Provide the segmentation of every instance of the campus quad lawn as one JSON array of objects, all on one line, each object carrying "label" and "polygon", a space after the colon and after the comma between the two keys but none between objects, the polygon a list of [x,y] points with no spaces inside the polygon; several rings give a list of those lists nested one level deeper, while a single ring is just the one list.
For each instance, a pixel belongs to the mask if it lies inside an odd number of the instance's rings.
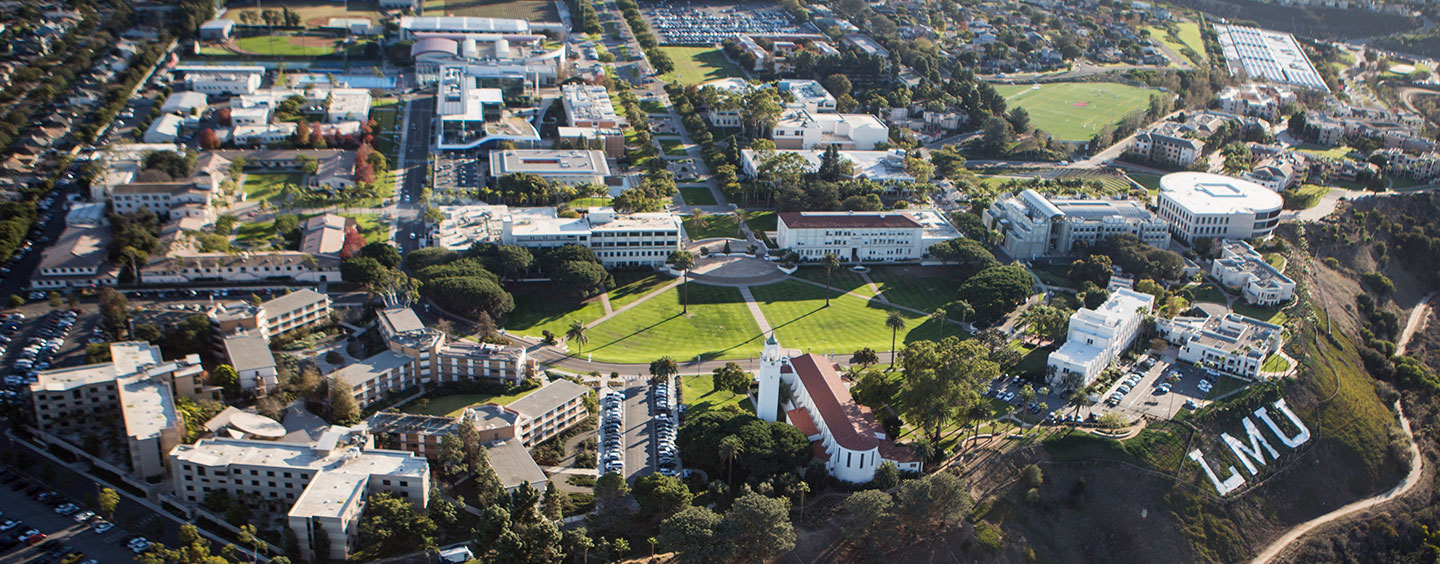
[{"label": "campus quad lawn", "polygon": [[761,351],[760,331],[744,302],[738,289],[690,284],[689,289],[689,316],[681,316],[681,287],[672,288],[591,329],[585,353],[593,352],[595,361],[630,363],[649,363],[663,356],[669,356],[679,362],[691,361],[700,356],[706,359],[725,358],[734,359],[758,356]]},{"label": "campus quad lawn", "polygon": [[[874,297],[875,293],[859,274],[855,272],[848,266],[843,265],[839,268],[834,270],[830,276],[829,285],[835,292],[851,292],[870,297]],[[826,271],[823,265],[816,266],[812,263],[801,267],[791,276],[812,281],[821,284],[826,284]]]},{"label": "campus quad lawn", "polygon": [[1010,107],[1024,107],[1029,114],[1033,127],[1046,131],[1057,139],[1075,141],[1088,139],[1133,112],[1147,108],[1152,90],[1116,83],[1063,83],[995,85],[995,89],[1006,99]]},{"label": "campus quad lawn", "polygon": [[717,201],[709,188],[703,187],[682,187],[678,189],[684,201],[687,206],[717,205]]},{"label": "campus quad lawn", "polygon": [[281,195],[280,187],[284,184],[289,183],[299,186],[303,186],[303,174],[297,173],[246,173],[243,188],[247,196],[247,201],[259,202],[274,199],[279,199]]},{"label": "campus quad lawn", "polygon": [[683,142],[677,139],[660,139],[659,143],[665,155],[672,156],[686,156],[686,151]]},{"label": "campus quad lawn", "polygon": [[235,242],[240,243],[246,243],[251,246],[264,244],[270,242],[274,236],[274,220],[268,220],[270,221],[246,223],[236,223]]},{"label": "campus quad lawn", "polygon": [[343,217],[354,219],[357,223],[358,228],[366,243],[371,243],[385,241],[389,239],[390,226],[381,221],[381,216],[377,214],[342,214]]},{"label": "campus quad lawn", "polygon": [[[562,339],[572,320],[578,320],[584,323],[592,322],[604,315],[604,306],[599,296],[583,301],[548,283],[520,283],[509,287],[515,302],[515,307],[504,326],[507,330],[538,338],[542,336],[544,330],[549,330]],[[577,347],[571,346],[572,351]]]},{"label": "campus quad lawn", "polygon": [[236,42],[242,51],[259,55],[292,56],[305,56],[310,57],[328,55],[335,53],[335,39],[313,36],[266,35],[240,38]]},{"label": "campus quad lawn", "polygon": [[423,13],[427,16],[436,15],[526,19],[530,21],[559,21],[559,15],[552,2],[545,0],[514,0],[497,2],[481,0],[426,0],[423,4]]},{"label": "campus quad lawn", "polygon": [[[870,347],[878,352],[889,351],[891,346],[891,330],[884,325],[890,309],[876,300],[867,300],[833,292],[830,308],[824,308],[825,288],[787,279],[777,284],[750,288],[782,346],[819,354],[832,353],[847,356],[861,348]],[[906,328],[900,331],[895,345],[900,348],[908,341],[938,338],[938,320],[932,321],[902,310],[907,321]]]},{"label": "campus quad lawn", "polygon": [[721,49],[714,47],[694,47],[664,46],[658,48],[674,61],[675,70],[660,77],[666,82],[677,81],[684,85],[698,84],[722,78],[743,76],[741,70],[726,59]]},{"label": "campus quad lawn", "polygon": [[567,203],[570,207],[576,209],[586,209],[592,207],[607,207],[612,205],[613,201],[610,197],[586,197],[584,198],[577,198]]},{"label": "campus quad lawn", "polygon": [[373,0],[349,0],[343,3],[332,0],[287,0],[283,3],[257,2],[250,0],[238,0],[230,3],[225,17],[239,22],[241,12],[253,12],[259,17],[261,8],[279,10],[282,5],[300,16],[302,25],[310,27],[319,27],[327,25],[330,18],[363,18],[375,23],[381,20],[377,2]]},{"label": "campus quad lawn", "polygon": [[[401,406],[398,410],[402,412],[427,415],[457,417],[464,408],[475,404],[492,403],[507,405],[533,392],[536,388],[515,394],[507,395],[473,394],[454,394],[420,399]],[[420,402],[429,399],[422,407]]]},{"label": "campus quad lawn", "polygon": [[718,391],[714,389],[712,375],[706,375],[681,377],[682,400],[687,406],[686,412],[689,417],[705,411],[717,410],[727,405],[738,404],[747,412],[751,410],[749,399],[746,395],[738,394],[723,390]]},{"label": "campus quad lawn", "polygon": [[869,274],[885,297],[893,303],[926,311],[933,311],[950,302],[958,299],[958,289],[966,278],[958,268],[945,267],[882,266],[874,268]]},{"label": "campus quad lawn", "polygon": [[629,271],[618,271],[613,273],[617,286],[608,292],[612,307],[617,310],[657,290],[664,285],[676,280],[676,278],[651,272]]},{"label": "campus quad lawn", "polygon": [[683,224],[689,237],[693,240],[716,238],[740,238],[740,233],[736,218],[730,214],[721,215],[706,215],[699,221],[692,217],[683,219]]}]

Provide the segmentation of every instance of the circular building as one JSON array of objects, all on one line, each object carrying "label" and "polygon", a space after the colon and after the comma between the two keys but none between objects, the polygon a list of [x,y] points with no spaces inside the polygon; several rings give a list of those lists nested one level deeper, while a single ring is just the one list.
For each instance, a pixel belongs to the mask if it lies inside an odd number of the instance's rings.
[{"label": "circular building", "polygon": [[244,438],[267,440],[279,439],[287,433],[282,424],[270,418],[258,414],[242,411],[232,415],[227,423],[230,428],[243,434]]},{"label": "circular building", "polygon": [[1283,203],[1280,195],[1254,182],[1222,175],[1199,172],[1176,172],[1161,177],[1158,204],[1158,215],[1169,224],[1173,235],[1188,245],[1198,238],[1229,239],[1264,239],[1270,235],[1278,223]]}]

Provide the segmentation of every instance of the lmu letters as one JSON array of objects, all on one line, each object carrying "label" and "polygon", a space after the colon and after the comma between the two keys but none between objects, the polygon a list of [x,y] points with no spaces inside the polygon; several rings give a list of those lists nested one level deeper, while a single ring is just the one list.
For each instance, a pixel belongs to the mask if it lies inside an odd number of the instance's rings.
[{"label": "lmu letters", "polygon": [[[1240,461],[1252,477],[1259,472],[1255,462],[1262,466],[1266,465],[1265,452],[1274,460],[1278,460],[1278,453],[1262,435],[1251,417],[1247,416],[1242,422],[1247,442],[1243,442],[1226,433],[1221,433],[1221,439]],[[1308,441],[1311,435],[1308,429],[1300,419],[1287,408],[1285,400],[1281,399],[1272,403],[1273,407],[1281,412],[1299,431],[1293,435],[1287,436],[1278,426],[1264,407],[1257,409],[1253,415],[1261,420],[1284,446],[1293,449]],[[1187,455],[1198,464],[1222,497],[1241,486],[1246,482],[1233,465],[1228,467],[1229,476],[1222,481],[1212,469],[1199,449],[1194,449]]]}]

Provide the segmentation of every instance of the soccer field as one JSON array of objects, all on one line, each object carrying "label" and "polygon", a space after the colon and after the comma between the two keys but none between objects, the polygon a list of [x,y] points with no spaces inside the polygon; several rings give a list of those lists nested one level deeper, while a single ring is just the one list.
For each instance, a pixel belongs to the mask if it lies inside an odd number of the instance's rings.
[{"label": "soccer field", "polygon": [[1047,84],[996,84],[994,89],[1005,97],[1010,107],[1023,107],[1029,114],[1032,126],[1046,131],[1057,139],[1071,141],[1087,140],[1103,129],[1115,123],[1128,114],[1147,107],[1152,90],[1116,83],[1051,83]]}]

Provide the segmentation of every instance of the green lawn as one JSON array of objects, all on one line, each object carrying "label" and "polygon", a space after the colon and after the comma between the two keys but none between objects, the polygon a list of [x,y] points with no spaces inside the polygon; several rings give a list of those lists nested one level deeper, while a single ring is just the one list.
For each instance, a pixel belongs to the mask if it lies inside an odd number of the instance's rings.
[{"label": "green lawn", "polygon": [[572,200],[567,204],[572,208],[579,209],[584,209],[592,207],[606,207],[611,206],[613,202],[612,198],[606,197],[586,197]]},{"label": "green lawn", "polygon": [[1223,291],[1213,284],[1205,284],[1192,289],[1192,294],[1194,298],[1191,302],[1204,302],[1215,303],[1223,305],[1227,303],[1226,297]]},{"label": "green lawn", "polygon": [[269,35],[261,36],[244,37],[237,40],[237,45],[241,50],[258,55],[289,56],[302,56],[309,57],[329,55],[336,52],[334,38],[315,36]]},{"label": "green lawn", "polygon": [[996,91],[1003,95],[1011,107],[1023,107],[1029,113],[1032,125],[1049,133],[1059,140],[1085,140],[1120,120],[1128,114],[1148,107],[1149,96],[1155,92],[1149,89],[1114,83],[1097,82],[1032,84],[995,85]]},{"label": "green lawn", "polygon": [[1278,309],[1265,308],[1249,305],[1237,299],[1232,308],[1233,312],[1262,321],[1277,325],[1283,324],[1287,317],[1285,313]]},{"label": "green lawn", "polygon": [[614,273],[617,286],[608,292],[612,308],[619,309],[655,291],[664,285],[677,279],[676,278],[651,272],[633,272],[622,271]]},{"label": "green lawn", "polygon": [[1031,269],[1040,280],[1048,285],[1069,288],[1074,288],[1078,289],[1081,285],[1077,283],[1068,277],[1068,272],[1070,265],[1061,263],[1063,264],[1044,265],[1038,264],[1031,265]]},{"label": "green lawn", "polygon": [[[874,297],[875,293],[859,274],[853,271],[848,267],[843,266],[831,272],[829,284],[835,291],[852,292],[869,297]],[[827,276],[824,266],[807,265],[799,268],[792,276],[808,280],[822,284],[826,284]]]},{"label": "green lawn", "polygon": [[382,221],[381,215],[375,214],[340,214],[344,217],[350,218],[356,221],[361,234],[364,238],[367,244],[377,242],[388,241],[390,232],[390,225]]},{"label": "green lawn", "polygon": [[274,220],[269,220],[262,222],[239,223],[236,228],[235,237],[235,243],[246,243],[246,246],[257,246],[267,244],[274,238]]},{"label": "green lawn", "polygon": [[280,186],[287,183],[303,186],[303,174],[299,173],[245,173],[243,189],[247,195],[247,201],[258,202],[267,201],[280,198],[281,194]]},{"label": "green lawn", "polygon": [[681,287],[673,288],[591,329],[586,353],[593,351],[595,361],[630,363],[647,363],[667,355],[678,361],[689,361],[697,358],[746,358],[758,355],[761,350],[760,331],[737,289],[691,284],[688,289],[690,306],[688,316],[681,314]]},{"label": "green lawn", "polygon": [[682,187],[678,189],[684,201],[687,206],[693,206],[716,205],[717,201],[709,188],[703,187]]},{"label": "green lawn", "polygon": [[758,239],[766,242],[770,247],[774,247],[765,232],[775,232],[778,228],[778,217],[774,211],[747,211],[745,214],[745,222]]},{"label": "green lawn", "polygon": [[460,415],[463,409],[472,405],[487,403],[496,403],[502,405],[508,405],[540,388],[535,388],[517,394],[507,395],[473,394],[454,394],[421,399],[405,404],[397,409],[402,412],[427,415],[456,417]]},{"label": "green lawn", "polygon": [[655,100],[644,100],[640,102],[640,106],[643,111],[649,114],[664,113],[668,112],[668,107],[661,103]]},{"label": "green lawn", "polygon": [[604,316],[604,308],[599,296],[584,301],[577,299],[547,283],[521,283],[508,288],[514,297],[515,307],[505,325],[507,330],[539,338],[546,329],[562,337],[573,319],[588,323]]},{"label": "green lawn", "polygon": [[[865,300],[835,292],[829,308],[824,307],[825,289],[796,281],[788,280],[781,283],[751,288],[765,316],[784,347],[822,354],[832,352],[838,355],[847,355],[866,346],[879,351],[889,351],[891,346],[891,330],[884,325],[891,307],[882,305],[876,300]],[[904,311],[908,326],[900,332],[897,346],[912,340],[933,339],[939,335],[938,323]]]},{"label": "green lawn", "polygon": [[1278,355],[1272,355],[1266,359],[1262,365],[1261,370],[1267,372],[1282,372],[1289,369],[1290,363],[1285,357]]},{"label": "green lawn", "polygon": [[934,311],[943,305],[959,298],[957,292],[961,284],[966,278],[957,268],[945,267],[886,266],[873,268],[869,275],[876,283],[883,295],[893,303],[926,311]]},{"label": "green lawn", "polygon": [[[1145,26],[1141,29],[1149,30],[1151,37],[1165,45],[1181,57],[1181,60],[1193,63],[1193,61],[1185,57],[1183,50],[1186,46],[1183,42],[1179,42],[1172,40],[1164,29],[1156,26]],[[1198,51],[1195,53],[1203,55],[1203,51]]]},{"label": "green lawn", "polygon": [[1348,155],[1355,150],[1347,146],[1326,147],[1326,146],[1311,144],[1301,144],[1292,147],[1295,151],[1319,157],[1337,160],[1349,160]]},{"label": "green lawn", "polygon": [[1275,269],[1283,271],[1287,262],[1283,255],[1276,253],[1265,253],[1262,255],[1265,262]]},{"label": "green lawn", "polygon": [[1152,196],[1158,194],[1161,175],[1144,173],[1129,173],[1128,176],[1134,181],[1145,187],[1150,192]]},{"label": "green lawn", "polygon": [[681,140],[675,139],[660,139],[659,144],[665,155],[672,156],[686,156],[687,153]]},{"label": "green lawn", "polygon": [[683,402],[688,406],[686,412],[687,416],[692,416],[705,411],[719,409],[727,405],[737,404],[747,411],[752,409],[748,397],[742,394],[738,394],[728,391],[718,391],[714,389],[712,376],[707,375],[687,376],[680,378]]},{"label": "green lawn", "polygon": [[706,215],[699,218],[690,217],[683,220],[684,226],[689,237],[694,240],[724,237],[738,238],[740,234],[736,218],[731,213],[721,215]]},{"label": "green lawn", "polygon": [[721,49],[714,47],[697,47],[663,46],[658,48],[674,61],[675,70],[660,77],[667,82],[677,81],[684,85],[698,84],[722,78],[744,76],[740,69],[726,59]]}]

